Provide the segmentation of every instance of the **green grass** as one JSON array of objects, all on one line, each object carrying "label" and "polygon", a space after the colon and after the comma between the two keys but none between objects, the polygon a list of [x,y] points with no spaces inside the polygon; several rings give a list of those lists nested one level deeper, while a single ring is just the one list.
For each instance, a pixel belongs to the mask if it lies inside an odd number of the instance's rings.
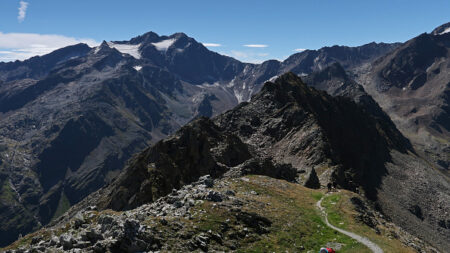
[{"label": "green grass", "polygon": [[[328,217],[328,221],[332,224],[339,228],[346,229],[347,227],[342,217],[342,213],[336,212],[341,208],[342,202],[340,201],[341,199],[341,195],[335,194],[326,196],[322,202],[322,206],[327,210]],[[335,208],[333,207],[337,205],[339,205]]]},{"label": "green grass", "polygon": [[341,191],[341,192],[326,196],[322,202],[322,205],[325,209],[328,215],[328,219],[331,224],[335,226],[355,233],[366,237],[377,244],[383,249],[385,253],[399,253],[414,252],[414,250],[407,247],[397,240],[389,238],[389,230],[379,224],[379,228],[382,234],[377,234],[374,229],[357,220],[356,217],[358,214],[350,200],[353,197],[357,196],[356,194],[346,191]]},{"label": "green grass", "polygon": [[[221,243],[213,240],[209,242],[210,250],[229,250],[228,243],[236,243],[237,252],[317,252],[322,247],[329,243],[339,243],[343,247],[336,252],[354,253],[370,252],[368,248],[354,240],[327,227],[316,204],[324,195],[323,191],[309,189],[297,184],[262,176],[245,176],[250,180],[234,179],[227,180],[228,186],[222,189],[219,183],[213,190],[222,191],[229,188],[236,193],[236,198],[242,201],[241,212],[255,213],[270,220],[272,224],[268,229],[268,233],[262,234],[250,233],[246,236],[235,239],[231,236],[241,232],[246,225],[237,220],[235,212],[221,205],[228,206],[226,202],[215,203],[207,201],[192,207],[191,211],[193,215],[191,219],[176,217],[164,217],[169,224],[182,223],[182,227],[174,231],[172,226],[161,224],[162,217],[148,216],[144,224],[153,227],[171,248],[166,250],[174,252],[183,250],[180,239],[188,241],[193,236],[210,230],[214,233],[220,233],[223,239]],[[342,228],[367,237],[381,246],[387,252],[413,252],[409,249],[404,247],[398,240],[390,239],[386,236],[378,235],[370,228],[363,224],[358,223],[355,219],[356,213],[349,199],[353,196],[353,193],[342,191],[325,197],[322,203],[327,212],[330,223]],[[66,196],[62,193],[57,210],[63,210],[69,206]],[[11,248],[30,243],[31,234],[16,242]],[[96,217],[102,213],[113,215],[121,215],[121,212],[115,212],[108,209],[97,213]],[[69,229],[69,223],[64,227],[60,227],[57,232],[61,233]],[[223,230],[224,223],[229,227],[227,231]],[[47,233],[45,229],[35,233]],[[95,218],[89,222],[95,222]]]},{"label": "green grass", "polygon": [[[244,195],[243,198],[247,198],[252,201],[242,209],[254,210],[257,213],[270,219],[273,223],[268,234],[261,236],[260,240],[246,245],[242,245],[238,252],[288,252],[311,251],[316,252],[327,243],[332,242],[337,242],[343,244],[342,248],[339,252],[369,252],[365,246],[346,236],[327,228],[314,204],[324,195],[321,192],[308,189],[302,186],[286,182],[265,177],[255,176],[250,176],[250,182],[239,182],[235,186],[238,193],[245,192],[251,190],[256,191],[260,195]],[[261,209],[261,203],[272,203],[268,206]]]},{"label": "green grass", "polygon": [[321,192],[312,192],[311,195],[314,199],[318,201],[322,198],[324,194]]},{"label": "green grass", "polygon": [[12,203],[16,202],[16,198],[15,200],[16,194],[11,187],[9,181],[6,180],[2,182],[2,183],[0,195],[0,199],[3,201],[10,203]]},{"label": "green grass", "polygon": [[67,197],[63,191],[61,194],[60,200],[59,200],[57,208],[52,218],[53,219],[57,218],[66,212],[71,206],[71,205]]}]

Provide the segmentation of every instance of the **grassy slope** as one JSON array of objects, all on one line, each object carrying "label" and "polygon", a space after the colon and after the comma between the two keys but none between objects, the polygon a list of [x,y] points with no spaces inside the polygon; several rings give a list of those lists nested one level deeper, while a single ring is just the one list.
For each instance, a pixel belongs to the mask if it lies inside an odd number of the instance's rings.
[{"label": "grassy slope", "polygon": [[[271,179],[266,177],[252,176],[249,182],[240,182],[235,184],[236,192],[241,193],[242,197],[253,199],[255,205],[246,205],[243,209],[247,211],[252,211],[268,218],[273,222],[270,233],[264,236],[258,241],[244,246],[240,251],[245,252],[297,252],[302,250],[315,252],[329,242],[338,242],[344,244],[343,248],[338,252],[370,252],[365,246],[348,237],[329,229],[322,220],[321,217],[315,207],[315,203],[321,198],[322,194],[321,192],[309,189],[296,184],[288,183],[284,181]],[[259,195],[243,195],[242,192],[255,191]],[[270,205],[265,205],[265,203],[270,203]]]},{"label": "grassy slope", "polygon": [[386,252],[395,252],[397,253],[416,252],[412,249],[407,247],[399,241],[394,239],[386,229],[382,226],[377,226],[380,230],[380,234],[376,234],[375,230],[362,223],[357,221],[355,218],[358,214],[355,210],[353,205],[350,200],[352,197],[356,197],[356,194],[346,191],[342,191],[328,196],[322,201],[322,206],[326,208],[328,215],[328,219],[331,224],[335,226],[358,234],[366,237],[378,245]]},{"label": "grassy slope", "polygon": [[[315,205],[318,200],[323,196],[323,191],[309,189],[297,184],[262,176],[248,176],[241,178],[224,180],[222,184],[216,184],[215,190],[223,192],[231,188],[236,194],[236,198],[243,203],[241,209],[243,211],[256,213],[269,219],[272,223],[268,233],[260,235],[253,233],[236,240],[237,252],[316,252],[327,243],[342,243],[342,248],[336,252],[371,252],[365,246],[348,237],[326,227]],[[222,207],[227,204],[223,202],[216,203],[205,201],[196,205],[191,211],[193,215],[191,219],[176,217],[165,217],[169,224],[182,223],[182,228],[175,233],[169,226],[161,225],[161,217],[148,217],[144,223],[155,228],[168,245],[174,245],[168,251],[178,253],[181,249],[183,235],[212,231],[216,233],[221,231],[223,224],[227,224],[232,227],[229,231],[235,232],[244,230],[242,223],[237,222],[236,217],[229,209]],[[351,193],[343,192],[325,199],[323,203],[329,213],[330,222],[348,230],[365,236],[377,243],[387,252],[414,252],[406,248],[397,240],[378,235],[370,228],[363,224],[357,223],[354,219],[355,212],[349,200]],[[224,241],[220,244],[213,240],[209,244],[209,250],[229,250],[230,234],[223,234]],[[16,248],[21,245],[29,244],[33,236],[39,235],[48,236],[46,230],[42,229],[17,241],[8,248]],[[119,215],[123,213],[106,210],[98,213],[92,218],[93,223],[100,214]],[[67,231],[69,224],[56,229],[59,234]],[[331,202],[338,203],[332,206]]]},{"label": "grassy slope", "polygon": [[59,217],[61,215],[68,210],[71,206],[71,205],[63,190],[63,192],[61,194],[60,200],[59,200],[57,208],[52,219],[52,220]]}]

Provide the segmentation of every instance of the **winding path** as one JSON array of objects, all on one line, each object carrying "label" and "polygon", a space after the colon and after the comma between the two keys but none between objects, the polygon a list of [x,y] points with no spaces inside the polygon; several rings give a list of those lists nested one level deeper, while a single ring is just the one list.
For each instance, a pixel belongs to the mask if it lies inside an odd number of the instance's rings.
[{"label": "winding path", "polygon": [[316,204],[319,209],[322,213],[324,215],[327,226],[335,230],[352,238],[368,247],[372,252],[377,253],[383,253],[383,251],[378,245],[371,241],[367,238],[348,231],[336,227],[329,223],[325,210],[321,205],[321,203],[323,199],[326,195],[320,199]]}]

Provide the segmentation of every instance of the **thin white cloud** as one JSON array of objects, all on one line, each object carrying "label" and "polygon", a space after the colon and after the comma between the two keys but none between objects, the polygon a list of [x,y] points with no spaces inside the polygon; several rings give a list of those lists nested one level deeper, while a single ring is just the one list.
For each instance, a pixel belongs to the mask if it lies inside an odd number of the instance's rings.
[{"label": "thin white cloud", "polygon": [[247,44],[242,46],[245,46],[243,47],[258,48],[264,48],[268,47],[268,45],[262,44]]},{"label": "thin white cloud", "polygon": [[29,5],[29,3],[24,1],[20,1],[20,5],[18,9],[19,10],[17,19],[18,19],[19,22],[23,22],[25,18],[28,5]]},{"label": "thin white cloud", "polygon": [[99,43],[92,39],[81,39],[60,35],[25,33],[4,33],[0,32],[0,61],[6,61],[23,60],[38,55],[43,55],[51,52],[59,48],[79,43],[85,43],[92,47],[98,45]]},{"label": "thin white cloud", "polygon": [[243,51],[231,50],[229,53],[225,52],[221,52],[221,54],[232,57],[239,60],[243,62],[258,64],[268,60],[269,53],[258,53],[247,51]]},{"label": "thin white cloud", "polygon": [[216,43],[201,43],[206,47],[220,47],[223,45]]},{"label": "thin white cloud", "polygon": [[293,50],[296,52],[302,52],[308,49],[298,48]]}]

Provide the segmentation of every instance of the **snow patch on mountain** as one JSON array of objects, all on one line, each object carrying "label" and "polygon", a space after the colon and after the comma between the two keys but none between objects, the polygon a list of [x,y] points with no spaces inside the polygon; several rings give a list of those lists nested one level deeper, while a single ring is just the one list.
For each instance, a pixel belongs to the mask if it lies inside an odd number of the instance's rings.
[{"label": "snow patch on mountain", "polygon": [[450,27],[446,28],[445,30],[440,33],[438,34],[440,35],[444,35],[442,34],[449,33],[450,31]]},{"label": "snow patch on mountain", "polygon": [[209,83],[204,83],[198,86],[204,88],[219,87],[221,86],[219,82],[215,82],[211,84]]},{"label": "snow patch on mountain", "polygon": [[272,82],[273,82],[280,76],[276,75],[272,77],[267,80],[267,81]]},{"label": "snow patch on mountain", "polygon": [[156,49],[160,51],[164,51],[164,52],[168,50],[168,48],[177,40],[172,38],[173,39],[167,39],[159,42],[153,43],[152,43],[156,48]]},{"label": "snow patch on mountain", "polygon": [[234,95],[236,98],[239,104],[240,103],[245,101],[244,96],[244,90],[233,89]]},{"label": "snow patch on mountain", "polygon": [[111,47],[116,49],[120,52],[124,54],[128,54],[137,59],[141,59],[141,55],[139,51],[139,48],[141,44],[134,45],[130,44],[119,44],[111,42],[108,42],[108,45]]}]

